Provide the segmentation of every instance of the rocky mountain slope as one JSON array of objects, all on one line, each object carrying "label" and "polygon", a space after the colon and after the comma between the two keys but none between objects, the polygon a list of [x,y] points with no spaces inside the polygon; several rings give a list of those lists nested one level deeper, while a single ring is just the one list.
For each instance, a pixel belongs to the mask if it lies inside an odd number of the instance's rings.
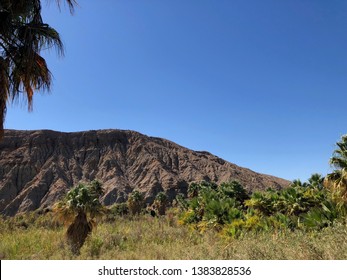
[{"label": "rocky mountain slope", "polygon": [[146,136],[133,131],[113,130],[104,130],[68,133],[64,133],[46,130],[34,131],[24,131],[6,130],[4,139],[0,144],[0,213],[9,215],[50,206],[59,199],[73,186],[82,181],[86,182],[96,179],[103,183],[106,192],[101,201],[106,205],[125,201],[132,190],[136,189],[145,194],[146,200],[150,203],[158,192],[165,191],[171,199],[178,193],[186,193],[189,182],[204,180],[218,182],[224,182],[237,179],[249,190],[273,187],[278,188],[288,185],[288,181],[271,176],[257,173],[228,162],[207,152],[199,152],[190,150],[167,140]]}]

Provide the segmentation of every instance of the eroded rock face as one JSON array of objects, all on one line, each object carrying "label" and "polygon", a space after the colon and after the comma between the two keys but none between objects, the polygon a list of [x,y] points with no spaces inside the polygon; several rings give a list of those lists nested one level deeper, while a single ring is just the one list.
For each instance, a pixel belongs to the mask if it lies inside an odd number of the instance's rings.
[{"label": "eroded rock face", "polygon": [[228,162],[207,152],[198,152],[190,150],[167,140],[146,136],[133,131],[113,130],[104,130],[69,133],[64,133],[46,130],[34,131],[26,131],[6,130],[4,139],[0,144],[0,213],[7,215],[14,215],[19,212],[31,211],[43,207],[48,207],[58,200],[73,186],[82,181],[88,182],[95,179],[103,183],[105,193],[102,200],[105,205],[126,201],[128,195],[134,188],[144,193],[147,202],[151,202],[159,191],[165,191],[171,199],[178,193],[186,193],[189,182],[206,180],[219,183],[234,180],[240,181],[248,190],[263,189],[270,187],[278,188],[287,186],[290,182],[272,176],[260,174]]}]

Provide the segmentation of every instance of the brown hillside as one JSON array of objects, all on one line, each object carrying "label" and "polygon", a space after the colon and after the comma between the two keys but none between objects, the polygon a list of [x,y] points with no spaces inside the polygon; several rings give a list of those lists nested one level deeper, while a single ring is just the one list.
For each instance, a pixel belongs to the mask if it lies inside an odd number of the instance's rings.
[{"label": "brown hillside", "polygon": [[104,130],[68,133],[64,133],[46,130],[34,131],[24,131],[6,130],[4,139],[0,144],[0,213],[9,215],[50,206],[72,187],[81,181],[89,181],[96,179],[103,183],[106,192],[102,200],[107,205],[117,202],[122,202],[126,200],[128,195],[133,189],[137,189],[145,194],[147,202],[151,202],[156,194],[161,191],[165,191],[171,199],[178,193],[186,193],[188,184],[193,181],[213,181],[218,183],[233,180],[239,180],[248,190],[261,189],[272,187],[278,188],[288,185],[289,181],[271,176],[257,173],[228,162],[207,152],[198,152],[190,150],[167,140],[146,136],[133,131],[113,130]]}]

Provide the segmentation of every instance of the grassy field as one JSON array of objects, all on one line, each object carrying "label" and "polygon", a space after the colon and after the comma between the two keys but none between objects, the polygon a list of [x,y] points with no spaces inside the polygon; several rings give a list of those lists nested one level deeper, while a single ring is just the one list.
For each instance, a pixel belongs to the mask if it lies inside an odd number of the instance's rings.
[{"label": "grassy field", "polygon": [[65,228],[54,221],[51,215],[41,216],[32,214],[21,217],[0,219],[0,259],[128,259],[153,259],[157,260],[178,259],[283,259],[311,259],[315,260],[328,259],[347,259],[347,224],[338,224],[320,231],[310,232],[297,231],[277,232],[249,233],[237,239],[227,238],[216,231],[210,230],[200,233],[186,226],[178,225],[175,216],[169,214],[164,217],[154,218],[148,215],[142,215],[138,217],[119,217],[115,219],[101,221],[98,226],[88,238],[81,250],[81,254],[77,256],[72,254],[65,242]]}]

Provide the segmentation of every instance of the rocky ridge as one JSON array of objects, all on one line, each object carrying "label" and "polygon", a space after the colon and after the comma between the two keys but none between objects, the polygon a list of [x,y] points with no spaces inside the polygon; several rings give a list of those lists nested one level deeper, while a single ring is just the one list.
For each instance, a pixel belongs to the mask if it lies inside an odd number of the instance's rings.
[{"label": "rocky ridge", "polygon": [[219,183],[234,180],[240,181],[248,190],[285,187],[290,183],[286,180],[268,175],[260,174],[226,161],[207,152],[196,152],[164,139],[146,136],[137,132],[126,130],[103,130],[67,133],[46,130],[28,131],[6,130],[4,139],[0,144],[0,213],[7,215],[15,215],[16,213],[30,211],[50,206],[59,199],[73,186],[82,181],[86,182],[96,179],[103,183],[105,194],[102,198],[102,202],[106,205],[126,201],[128,195],[134,188],[145,194],[146,201],[150,203],[158,192],[165,191],[172,200],[179,193],[186,193],[189,183],[205,180]]}]

